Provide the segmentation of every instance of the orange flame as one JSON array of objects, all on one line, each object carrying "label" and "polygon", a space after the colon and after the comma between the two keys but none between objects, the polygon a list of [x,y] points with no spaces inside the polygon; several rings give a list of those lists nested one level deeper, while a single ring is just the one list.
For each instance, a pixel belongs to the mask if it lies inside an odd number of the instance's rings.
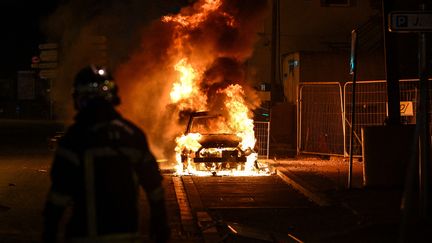
[{"label": "orange flame", "polygon": [[[229,124],[233,130],[237,132],[237,134],[241,139],[240,145],[243,150],[249,149],[253,150],[256,142],[253,121],[250,117],[250,112],[248,108],[244,99],[244,92],[243,88],[239,85],[229,85],[225,90],[221,91],[227,95],[227,100],[225,105],[229,113]],[[251,171],[254,163],[257,158],[257,153],[253,153],[247,157],[247,161],[245,167],[245,171]]]},{"label": "orange flame", "polygon": [[[193,46],[188,43],[190,30],[197,28],[206,21],[209,15],[220,17],[225,21],[226,26],[235,27],[236,21],[234,17],[220,9],[222,2],[221,0],[203,0],[196,3],[192,8],[175,15],[163,16],[162,21],[166,23],[173,23],[175,32],[173,36],[174,40],[173,51],[178,57],[178,61],[174,64],[174,70],[179,73],[179,78],[173,84],[170,94],[171,102],[177,106],[180,110],[188,110],[199,111],[208,109],[207,98],[206,94],[200,88],[205,68],[214,61],[218,56],[217,52],[209,55],[210,56],[203,57],[196,54]],[[241,85],[236,84],[216,91],[216,95],[225,97],[224,117],[211,126],[213,131],[231,134],[236,134],[240,139],[239,147],[243,151],[248,151],[247,161],[243,165],[239,164],[236,168],[229,168],[231,175],[253,175],[257,171],[253,171],[255,162],[257,161],[257,153],[253,152],[256,141],[254,131],[254,124],[251,117],[251,113],[245,101],[245,93]],[[176,159],[178,164],[176,168],[178,174],[191,173],[200,175],[209,173],[200,171],[201,163],[192,163],[196,151],[200,149],[201,145],[199,142],[201,137],[201,133],[190,133],[176,138],[177,145],[175,149],[176,155]],[[218,156],[224,154],[224,148],[212,148],[207,152]],[[209,171],[209,163],[203,166]],[[214,168],[218,167],[217,163],[213,163]],[[188,158],[184,158],[186,153]]]},{"label": "orange flame", "polygon": [[184,27],[186,27],[193,28],[197,26],[206,19],[208,14],[211,12],[213,12],[218,9],[221,5],[222,4],[220,0],[206,0],[202,5],[197,7],[199,8],[197,12],[191,15],[185,15],[179,14],[172,16],[166,16],[162,17],[162,21],[165,22],[174,22],[179,24]]},{"label": "orange flame", "polygon": [[199,75],[197,71],[183,58],[173,68],[180,73],[180,77],[178,81],[173,84],[172,90],[170,94],[171,100],[173,103],[177,103],[181,110],[188,109],[200,110],[204,110],[206,106],[206,101],[205,97],[199,90]]},{"label": "orange flame", "polygon": [[176,152],[180,152],[184,149],[191,150],[195,151],[199,149],[201,145],[199,144],[198,140],[200,139],[201,135],[202,134],[196,133],[188,133],[190,134],[180,136],[176,139],[176,143],[181,146],[177,146],[176,148]]},{"label": "orange flame", "polygon": [[238,132],[238,136],[242,138],[241,145],[242,149],[253,148],[255,145],[256,140],[254,134],[254,126],[253,121],[250,117],[250,112],[243,97],[245,96],[243,88],[239,85],[230,85],[224,90],[219,92],[224,92],[227,96],[227,101],[225,105],[230,114],[229,115],[229,123],[233,130]]},{"label": "orange flame", "polygon": [[[241,149],[245,151],[248,150],[252,152],[246,157],[247,160],[244,167],[231,168],[230,172],[224,172],[233,175],[259,175],[259,172],[253,171],[255,162],[258,156],[253,150],[256,142],[254,131],[254,124],[244,98],[245,94],[243,88],[239,85],[231,85],[222,90],[218,90],[217,93],[221,95],[226,95],[225,105],[228,112],[229,113],[225,119],[216,119],[217,123],[215,124],[210,123],[215,131],[230,133],[235,132],[241,139],[240,145]],[[178,174],[189,173],[197,175],[208,175],[208,172],[199,171],[196,164],[192,163],[191,161],[194,157],[194,152],[198,150],[201,146],[199,142],[201,135],[200,133],[189,133],[176,139],[177,146],[175,150],[178,157],[176,157],[178,164],[176,168]],[[181,155],[186,151],[190,156],[186,162],[186,167],[185,169]],[[223,148],[214,148],[213,154],[222,154]],[[215,163],[213,166],[216,167]]]}]

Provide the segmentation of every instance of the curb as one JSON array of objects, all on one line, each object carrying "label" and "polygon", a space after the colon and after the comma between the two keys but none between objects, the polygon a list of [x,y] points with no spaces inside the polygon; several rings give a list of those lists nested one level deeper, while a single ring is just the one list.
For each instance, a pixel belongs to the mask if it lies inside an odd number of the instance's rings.
[{"label": "curb", "polygon": [[276,172],[279,177],[283,180],[308,198],[313,202],[320,206],[328,206],[332,205],[331,200],[321,193],[315,188],[285,168],[277,166],[276,168]]}]

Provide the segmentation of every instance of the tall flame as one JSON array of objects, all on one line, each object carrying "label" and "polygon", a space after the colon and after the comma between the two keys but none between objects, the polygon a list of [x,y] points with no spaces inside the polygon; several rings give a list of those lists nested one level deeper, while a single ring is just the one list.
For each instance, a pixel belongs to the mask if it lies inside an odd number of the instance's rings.
[{"label": "tall flame", "polygon": [[[225,90],[219,91],[227,94],[227,99],[225,105],[229,113],[228,117],[229,121],[229,125],[237,134],[241,139],[240,145],[243,150],[250,149],[254,149],[256,141],[255,137],[254,126],[253,121],[250,116],[250,112],[248,108],[245,104],[244,96],[244,92],[243,88],[239,85],[230,85]],[[254,163],[257,158],[257,153],[253,153],[247,157],[247,161],[245,167],[245,171],[251,171],[253,167]]]},{"label": "tall flame", "polygon": [[[199,79],[200,77],[197,71],[189,64],[185,58],[182,58],[174,67],[175,70],[180,73],[180,77],[178,81],[174,83],[170,95],[172,103],[177,103],[181,110],[186,109],[204,110],[206,106],[206,100],[204,96],[199,89]],[[190,98],[194,98],[193,100]]]},{"label": "tall flame", "polygon": [[172,101],[175,103],[182,99],[182,98],[186,98],[190,97],[193,92],[198,92],[193,88],[195,87],[194,82],[196,82],[197,74],[195,70],[191,67],[191,65],[186,62],[186,59],[182,59],[173,67],[176,71],[180,72],[181,76],[179,80],[179,82],[173,84],[173,86],[172,90],[170,94]]},{"label": "tall flame", "polygon": [[224,92],[227,96],[226,104],[225,105],[229,113],[229,123],[234,131],[238,131],[237,135],[242,138],[241,146],[243,148],[241,149],[254,148],[256,140],[254,134],[254,126],[253,121],[250,117],[250,112],[243,97],[245,96],[243,89],[240,85],[230,85],[224,90],[218,92]]},{"label": "tall flame", "polygon": [[[194,6],[175,15],[164,16],[161,22],[173,24],[174,30],[172,52],[175,53],[178,61],[173,65],[173,69],[178,73],[179,78],[173,83],[170,94],[171,102],[177,106],[179,110],[190,110],[194,111],[207,110],[211,103],[215,100],[224,100],[222,107],[218,107],[224,117],[212,125],[212,130],[228,134],[236,134],[240,139],[239,147],[243,153],[247,153],[246,162],[237,166],[229,165],[230,174],[253,174],[254,165],[257,160],[257,154],[254,150],[256,141],[254,131],[254,125],[249,108],[245,99],[246,94],[241,84],[221,84],[227,80],[236,79],[232,77],[224,77],[224,73],[218,72],[217,68],[209,71],[219,58],[229,59],[234,64],[239,63],[236,58],[221,56],[223,54],[211,53],[207,56],[199,49],[189,43],[192,32],[203,25],[207,26],[206,22],[210,17],[219,21],[224,22],[227,29],[235,29],[237,20],[230,14],[222,10],[222,5],[226,4],[221,0],[200,0]],[[176,137],[176,158],[178,163],[177,170],[179,174],[185,173],[202,174],[199,170],[200,165],[192,162],[196,153],[201,147],[200,141],[201,133],[190,133]],[[221,148],[212,148],[207,152],[219,156],[225,153],[230,153]],[[217,163],[208,163],[204,165],[209,170],[209,166],[218,167]],[[228,64],[228,68],[235,69],[241,66]],[[223,97],[222,99],[213,96]],[[200,54],[204,54],[201,59]],[[211,92],[212,96],[207,95]]]}]

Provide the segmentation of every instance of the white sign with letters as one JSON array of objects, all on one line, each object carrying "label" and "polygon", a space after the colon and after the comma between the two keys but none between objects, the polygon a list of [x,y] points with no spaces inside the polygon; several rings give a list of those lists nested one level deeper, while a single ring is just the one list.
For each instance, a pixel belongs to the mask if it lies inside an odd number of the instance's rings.
[{"label": "white sign with letters", "polygon": [[389,13],[388,18],[388,28],[390,32],[427,32],[432,31],[432,11],[394,11]]}]

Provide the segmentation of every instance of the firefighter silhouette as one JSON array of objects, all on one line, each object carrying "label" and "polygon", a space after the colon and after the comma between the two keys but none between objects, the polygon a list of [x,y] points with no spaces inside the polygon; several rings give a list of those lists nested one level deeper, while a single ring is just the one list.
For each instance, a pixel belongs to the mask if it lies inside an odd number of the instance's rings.
[{"label": "firefighter silhouette", "polygon": [[50,242],[64,241],[58,236],[61,222],[65,222],[64,235],[66,242],[143,242],[143,237],[139,235],[139,212],[138,207],[139,185],[146,191],[150,207],[150,230],[151,238],[156,242],[166,242],[170,234],[167,222],[164,195],[162,184],[163,179],[156,161],[148,146],[145,134],[136,126],[122,117],[114,108],[120,101],[117,92],[117,87],[109,72],[104,68],[91,65],[79,71],[75,77],[73,95],[74,105],[77,112],[74,123],[70,126],[60,140],[56,150],[51,170],[51,187],[48,193],[43,214],[44,218],[43,242]]}]

